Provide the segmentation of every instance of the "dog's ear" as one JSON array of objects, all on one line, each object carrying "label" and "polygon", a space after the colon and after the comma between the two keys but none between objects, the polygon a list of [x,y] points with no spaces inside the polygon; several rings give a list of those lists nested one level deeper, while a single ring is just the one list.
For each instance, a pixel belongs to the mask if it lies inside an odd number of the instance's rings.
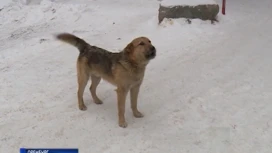
[{"label": "dog's ear", "polygon": [[134,47],[132,43],[130,43],[125,47],[124,51],[127,53],[131,53],[133,51]]}]

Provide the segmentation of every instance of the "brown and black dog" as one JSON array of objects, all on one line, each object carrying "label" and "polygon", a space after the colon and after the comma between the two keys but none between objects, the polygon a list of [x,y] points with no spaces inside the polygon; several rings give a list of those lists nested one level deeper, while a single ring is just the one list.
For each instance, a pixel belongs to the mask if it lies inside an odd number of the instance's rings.
[{"label": "brown and black dog", "polygon": [[127,123],[125,119],[125,103],[128,92],[130,92],[131,104],[131,108],[135,117],[140,118],[144,116],[137,108],[137,101],[139,90],[143,80],[145,72],[146,67],[150,60],[155,58],[156,54],[156,48],[152,45],[150,40],[146,37],[140,37],[136,38],[129,43],[123,50],[117,53],[111,52],[96,46],[93,46],[86,42],[82,39],[72,34],[66,33],[61,33],[56,35],[56,38],[61,41],[68,43],[78,48],[79,54],[77,61],[78,94],[78,106],[80,110],[86,110],[87,108],[84,103],[83,98],[83,93],[90,77],[92,84],[91,82],[90,91],[93,99],[96,104],[102,104],[102,101],[97,97],[96,90],[97,87],[100,82],[101,78],[114,85],[118,88],[116,90],[117,94],[118,108],[119,126],[124,128],[127,127]]}]

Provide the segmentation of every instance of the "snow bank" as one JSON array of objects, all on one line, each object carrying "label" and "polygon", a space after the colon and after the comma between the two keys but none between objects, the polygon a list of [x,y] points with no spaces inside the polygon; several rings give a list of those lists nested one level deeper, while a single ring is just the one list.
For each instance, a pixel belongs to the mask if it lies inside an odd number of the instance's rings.
[{"label": "snow bank", "polygon": [[218,4],[213,0],[163,0],[161,3],[161,5],[171,7],[171,6],[184,5],[194,6],[198,5],[209,4]]}]

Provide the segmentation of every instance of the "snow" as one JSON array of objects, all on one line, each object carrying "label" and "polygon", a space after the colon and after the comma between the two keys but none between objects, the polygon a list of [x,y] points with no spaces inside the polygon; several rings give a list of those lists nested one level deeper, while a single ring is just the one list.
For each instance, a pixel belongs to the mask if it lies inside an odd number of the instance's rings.
[{"label": "snow", "polygon": [[166,7],[177,6],[183,6],[181,5],[191,6],[202,5],[207,4],[205,5],[210,4],[217,4],[215,0],[162,0],[161,5]]},{"label": "snow", "polygon": [[[272,102],[272,72],[271,61],[272,51],[271,10],[272,4],[270,0],[257,1],[249,0],[231,1],[227,3],[226,16],[219,15],[219,23],[213,24],[195,19],[190,25],[183,20],[164,20],[161,26],[157,26],[157,12],[160,2],[156,0],[145,1],[125,0],[106,0],[102,1],[90,0],[44,0],[42,1],[31,1],[31,5],[26,5],[20,1],[8,3],[0,12],[0,153],[10,153],[19,152],[19,147],[78,147],[81,153],[147,152],[152,153],[219,153],[270,153],[272,149]],[[118,127],[117,117],[116,94],[112,85],[104,81],[98,86],[98,96],[104,101],[104,105],[95,105],[88,90],[85,91],[84,97],[88,110],[84,112],[78,110],[76,94],[77,88],[75,64],[78,52],[75,48],[59,42],[52,38],[53,34],[60,32],[71,32],[85,39],[90,43],[113,51],[117,51],[124,48],[127,43],[137,36],[145,35],[150,38],[158,50],[158,55],[148,66],[144,82],[139,95],[139,108],[146,117],[139,119],[133,118],[128,100],[126,107],[126,118],[129,126],[125,129]]]},{"label": "snow", "polygon": [[0,9],[1,9],[6,6],[12,2],[11,0],[3,0],[1,1],[0,2]]}]

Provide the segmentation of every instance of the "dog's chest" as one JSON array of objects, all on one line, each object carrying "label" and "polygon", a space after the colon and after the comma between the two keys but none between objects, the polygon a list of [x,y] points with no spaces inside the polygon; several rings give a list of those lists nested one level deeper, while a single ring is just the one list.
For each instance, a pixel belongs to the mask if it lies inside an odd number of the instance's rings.
[{"label": "dog's chest", "polygon": [[138,84],[142,82],[144,77],[144,72],[141,72],[137,73],[131,73],[129,74],[129,78],[128,78],[132,85]]},{"label": "dog's chest", "polygon": [[131,76],[131,81],[137,83],[142,81],[143,79],[143,75],[133,75],[135,76]]},{"label": "dog's chest", "polygon": [[112,66],[112,71],[115,79],[122,82],[126,82],[126,84],[136,84],[142,82],[144,75],[144,69],[135,69],[124,64],[125,65],[121,65],[117,64]]}]

